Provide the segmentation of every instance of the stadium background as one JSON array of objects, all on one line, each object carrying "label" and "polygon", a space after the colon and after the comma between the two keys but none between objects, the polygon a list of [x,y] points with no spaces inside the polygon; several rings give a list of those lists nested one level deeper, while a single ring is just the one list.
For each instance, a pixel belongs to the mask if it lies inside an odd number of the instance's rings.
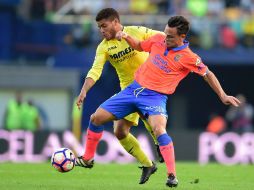
[{"label": "stadium background", "polygon": [[[253,87],[254,77],[254,2],[250,0],[168,0],[98,0],[92,2],[88,0],[77,1],[59,0],[0,0],[0,127],[0,162],[10,161],[17,162],[38,162],[47,160],[55,147],[67,146],[78,151],[82,152],[82,146],[68,131],[73,131],[73,101],[78,94],[87,72],[92,64],[96,48],[101,39],[94,18],[97,11],[104,7],[113,7],[120,11],[121,20],[124,25],[141,25],[162,31],[170,15],[182,14],[190,19],[192,26],[188,39],[194,52],[198,53],[209,67],[216,74],[227,93],[234,95],[241,93],[247,97],[249,103],[254,104],[254,91]],[[169,117],[167,130],[172,136],[175,142],[177,160],[190,160],[204,162],[213,160],[225,164],[254,163],[252,133],[244,134],[231,133],[230,125],[226,132],[215,137],[221,148],[211,153],[204,152],[215,142],[214,137],[205,133],[210,115],[214,113],[224,116],[228,108],[220,102],[216,95],[202,79],[191,73],[179,86],[175,94],[169,97],[168,106]],[[39,109],[42,122],[41,129],[33,133],[28,131],[6,131],[3,123],[5,109],[9,100],[14,98],[16,91],[20,91],[25,101],[31,98]],[[82,115],[82,132],[84,132],[88,123],[90,114],[94,112],[98,105],[115,93],[119,91],[118,80],[114,70],[110,64],[106,64],[101,78],[89,93],[85,103]],[[112,135],[112,124],[108,124],[107,133],[98,153],[98,162],[132,162],[133,160],[125,154],[121,147],[114,147],[116,139]],[[151,157],[155,159],[154,148],[143,127],[133,128],[132,132],[137,135]],[[208,143],[202,145],[203,139],[207,139]],[[238,142],[244,142],[241,147]],[[250,151],[246,152],[246,146]]]}]

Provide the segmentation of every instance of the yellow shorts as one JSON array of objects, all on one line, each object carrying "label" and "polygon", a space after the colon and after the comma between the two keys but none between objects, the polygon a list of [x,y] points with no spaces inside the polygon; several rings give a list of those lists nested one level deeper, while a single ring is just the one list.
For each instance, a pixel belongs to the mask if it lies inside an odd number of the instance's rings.
[{"label": "yellow shorts", "polygon": [[137,113],[133,113],[129,115],[124,118],[125,119],[131,122],[133,122],[134,126],[137,126],[139,122],[139,114]]}]

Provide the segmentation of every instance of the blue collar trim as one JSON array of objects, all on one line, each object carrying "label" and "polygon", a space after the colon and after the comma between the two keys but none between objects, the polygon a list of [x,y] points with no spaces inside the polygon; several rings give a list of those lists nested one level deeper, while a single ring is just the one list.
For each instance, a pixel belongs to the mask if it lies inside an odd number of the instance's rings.
[{"label": "blue collar trim", "polygon": [[189,42],[186,40],[184,40],[184,45],[174,48],[172,48],[173,51],[177,51],[182,50],[188,47],[189,46]]},{"label": "blue collar trim", "polygon": [[170,49],[166,48],[165,53],[164,51],[164,56],[167,56],[170,50],[177,51],[183,50],[184,49],[188,47],[189,46],[189,42],[186,40],[184,40],[184,45],[174,48]]}]

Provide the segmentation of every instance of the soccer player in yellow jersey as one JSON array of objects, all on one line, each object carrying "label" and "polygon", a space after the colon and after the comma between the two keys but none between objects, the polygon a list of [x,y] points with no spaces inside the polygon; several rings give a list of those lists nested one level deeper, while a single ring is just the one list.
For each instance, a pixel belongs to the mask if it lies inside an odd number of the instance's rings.
[{"label": "soccer player in yellow jersey", "polygon": [[[117,11],[111,8],[107,8],[102,10],[97,14],[96,19],[99,29],[103,37],[103,41],[98,45],[94,62],[92,67],[88,73],[78,98],[77,101],[77,106],[80,107],[86,97],[87,93],[100,77],[105,63],[108,60],[116,70],[118,76],[120,81],[120,87],[123,89],[133,82],[135,72],[142,63],[144,63],[148,56],[148,53],[144,52],[138,52],[130,47],[125,40],[119,41],[115,38],[116,33],[121,30],[140,40],[144,40],[160,32],[140,26],[121,26],[119,15]],[[146,182],[149,178],[157,169],[156,165],[148,158],[141,148],[136,138],[131,134],[129,132],[131,126],[137,126],[138,124],[139,117],[138,113],[133,113],[122,119],[114,122],[114,132],[124,149],[133,156],[143,165],[141,178],[139,183],[142,184]],[[103,126],[101,126],[101,130],[98,130],[98,126],[94,127],[90,124],[87,130],[87,138],[93,138],[93,142],[92,147],[89,143],[90,150],[86,144],[84,155],[77,158],[76,165],[91,168],[93,165],[93,159],[95,151],[103,130]],[[151,128],[145,120],[143,120],[146,127],[152,136],[157,147],[157,152],[159,156],[159,162],[164,162],[163,158],[160,153],[158,144]],[[90,160],[89,163],[84,160]]]}]

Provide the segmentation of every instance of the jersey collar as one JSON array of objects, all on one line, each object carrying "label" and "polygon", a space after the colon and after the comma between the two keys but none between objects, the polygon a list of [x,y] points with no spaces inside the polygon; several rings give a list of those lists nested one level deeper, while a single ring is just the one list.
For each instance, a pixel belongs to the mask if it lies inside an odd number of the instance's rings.
[{"label": "jersey collar", "polygon": [[189,42],[186,40],[184,40],[183,44],[184,42],[184,45],[174,48],[171,49],[174,51],[179,51],[184,49],[188,47],[189,46]]},{"label": "jersey collar", "polygon": [[169,52],[169,50],[172,50],[176,52],[177,51],[183,50],[184,49],[188,47],[189,43],[187,40],[184,40],[184,45],[174,48],[170,49],[166,48],[165,53],[164,51],[164,56],[167,56]]}]

